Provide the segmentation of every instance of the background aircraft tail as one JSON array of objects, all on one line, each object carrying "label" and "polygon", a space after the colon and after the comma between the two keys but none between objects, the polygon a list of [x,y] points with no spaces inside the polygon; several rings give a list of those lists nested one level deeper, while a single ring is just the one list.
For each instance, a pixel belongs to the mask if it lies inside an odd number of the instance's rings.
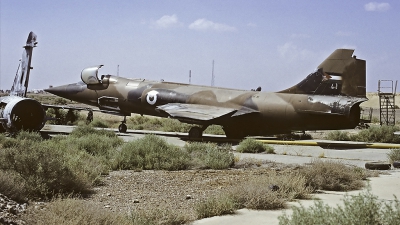
[{"label": "background aircraft tail", "polygon": [[26,97],[26,94],[28,86],[30,72],[31,68],[32,70],[31,63],[33,48],[36,47],[37,41],[36,42],[37,36],[32,32],[30,32],[27,39],[26,45],[24,46],[24,50],[18,68],[10,94],[11,95],[15,96]]},{"label": "background aircraft tail", "polygon": [[317,71],[307,76],[306,78],[296,85],[292,87],[279,92],[280,93],[304,94],[327,95],[343,95],[364,98],[366,97],[366,60],[358,59],[353,54],[354,50],[348,49],[337,49],[326,59],[319,65]]}]

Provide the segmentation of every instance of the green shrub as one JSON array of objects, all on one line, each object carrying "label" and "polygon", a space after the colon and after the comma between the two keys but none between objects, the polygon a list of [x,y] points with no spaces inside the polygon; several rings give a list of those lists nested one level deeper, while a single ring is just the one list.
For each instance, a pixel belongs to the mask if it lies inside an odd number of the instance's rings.
[{"label": "green shrub", "polygon": [[336,131],[332,131],[328,133],[327,134],[325,138],[329,140],[340,141],[350,141],[350,137],[348,132],[344,131],[334,130]]},{"label": "green shrub", "polygon": [[231,150],[231,145],[224,145],[220,147],[212,143],[207,143],[193,142],[185,144],[184,149],[186,151],[190,154],[192,161],[192,166],[196,168],[224,169],[234,166],[234,156]]},{"label": "green shrub", "polygon": [[226,169],[232,167],[234,164],[234,154],[230,152],[231,150],[231,146],[229,145],[223,145],[225,146],[215,148],[211,148],[207,149],[207,151],[204,157],[204,163],[207,168],[218,170]]},{"label": "green shrub", "polygon": [[225,133],[222,127],[223,126],[217,125],[211,125],[209,126],[205,129],[203,133],[217,135],[224,135]]},{"label": "green shrub", "polygon": [[121,151],[116,156],[113,162],[112,169],[149,169],[180,170],[188,168],[190,163],[190,157],[187,152],[175,146],[168,144],[163,138],[153,135],[147,135],[143,138],[129,142],[122,146]]},{"label": "green shrub", "polygon": [[75,110],[69,111],[71,110],[67,110],[50,108],[46,110],[46,116],[52,118],[56,119],[55,120],[51,120],[46,123],[52,124],[63,125],[73,125],[77,124],[78,121],[82,119],[82,117],[79,112],[80,111]]},{"label": "green shrub", "polygon": [[187,133],[190,129],[192,126],[192,125],[184,123],[182,123],[179,121],[175,119],[165,118],[167,119],[161,119],[162,123],[162,131],[167,132],[180,132]]},{"label": "green shrub", "polygon": [[16,139],[16,140],[20,141],[27,140],[34,142],[38,142],[43,141],[43,139],[40,134],[41,133],[35,132],[21,131],[17,134]]},{"label": "green shrub", "polygon": [[57,193],[64,194],[86,192],[90,190],[92,186],[99,183],[101,174],[107,173],[109,167],[103,157],[96,157],[78,148],[79,142],[73,137],[55,137],[49,140],[38,142],[34,142],[28,139],[21,140],[15,145],[11,147],[0,150],[0,169],[7,172],[9,174],[14,175],[12,179],[16,186],[20,186],[25,187],[25,192],[21,193],[20,199],[31,197],[35,198],[50,197]]},{"label": "green shrub", "polygon": [[66,105],[68,102],[66,99],[58,97],[56,97],[53,102],[54,102],[55,105]]},{"label": "green shrub", "polygon": [[80,137],[72,136],[68,139],[68,143],[69,141],[71,145],[76,145],[79,150],[81,150],[85,151],[90,154],[99,156],[103,156],[109,159],[113,156],[116,151],[117,147],[123,144],[123,140],[117,137],[110,137],[97,134],[90,134]]},{"label": "green shrub", "polygon": [[364,186],[363,180],[370,176],[366,170],[356,167],[350,167],[340,162],[333,161],[329,161],[315,160],[309,165],[305,166],[300,169],[300,173],[305,177],[307,182],[307,186],[309,186],[316,190],[317,189],[337,191],[346,191],[359,189]]},{"label": "green shrub", "polygon": [[266,152],[268,149],[268,153],[274,153],[274,148],[270,146],[267,146],[260,142],[256,140],[251,138],[244,139],[246,140],[241,141],[237,147],[236,151],[243,153],[257,153]]},{"label": "green shrub", "polygon": [[79,180],[71,170],[65,163],[64,153],[52,147],[40,143],[38,144],[33,144],[28,148],[25,146],[21,146],[5,149],[0,152],[1,169],[14,171],[23,179],[26,184],[27,190],[32,196],[41,197],[48,197],[53,194],[68,192],[80,192],[88,189],[89,187]]},{"label": "green shrub", "polygon": [[57,199],[47,204],[46,208],[45,210],[37,209],[31,209],[27,213],[23,215],[23,219],[29,224],[46,224],[69,225],[79,225],[83,224],[88,225],[120,225],[118,224],[125,225],[131,224],[127,217],[115,212],[101,208],[101,207],[84,200],[68,199]]},{"label": "green shrub", "polygon": [[104,128],[108,128],[109,126],[107,123],[100,119],[95,119],[89,124],[94,127]]},{"label": "green shrub", "polygon": [[391,143],[400,143],[400,136],[393,133],[400,130],[398,126],[373,126],[368,129],[362,130],[357,134],[349,136],[352,141],[369,142]]},{"label": "green shrub", "polygon": [[388,158],[391,163],[393,163],[395,161],[400,161],[400,149],[391,149],[389,153],[388,154]]},{"label": "green shrub", "polygon": [[0,170],[0,193],[5,195],[9,198],[14,200],[18,202],[26,202],[28,197],[28,195],[26,192],[26,185],[24,181],[15,172],[11,171],[6,171]]},{"label": "green shrub", "polygon": [[109,137],[118,137],[117,134],[116,135],[114,131],[111,130],[99,129],[92,128],[94,127],[90,125],[81,125],[74,128],[75,129],[71,132],[70,136],[79,137],[81,137],[92,134]]},{"label": "green shrub", "polygon": [[356,196],[346,196],[343,201],[344,205],[343,206],[339,205],[336,207],[332,207],[320,201],[316,201],[312,207],[293,207],[293,214],[290,216],[285,213],[278,217],[280,225],[309,224],[322,224],[326,225],[349,224],[380,224],[385,225],[400,224],[400,202],[396,199],[392,202],[384,203],[369,192],[361,193]]}]

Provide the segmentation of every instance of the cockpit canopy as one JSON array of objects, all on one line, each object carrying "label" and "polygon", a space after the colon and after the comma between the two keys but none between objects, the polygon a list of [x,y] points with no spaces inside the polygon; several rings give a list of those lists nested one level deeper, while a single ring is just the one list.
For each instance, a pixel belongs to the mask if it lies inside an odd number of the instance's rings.
[{"label": "cockpit canopy", "polygon": [[91,84],[98,84],[102,83],[100,79],[98,77],[98,70],[104,65],[97,65],[99,66],[90,67],[83,69],[81,73],[81,78],[84,83],[88,85]]}]

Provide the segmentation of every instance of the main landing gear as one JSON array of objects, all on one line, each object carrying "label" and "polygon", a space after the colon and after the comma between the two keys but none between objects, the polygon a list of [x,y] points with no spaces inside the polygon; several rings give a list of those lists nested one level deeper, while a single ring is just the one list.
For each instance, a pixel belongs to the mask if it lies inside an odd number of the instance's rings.
[{"label": "main landing gear", "polygon": [[208,126],[209,125],[203,125],[205,126],[198,127],[198,126],[193,127],[189,130],[188,137],[189,135],[189,139],[195,139],[202,138],[203,132]]},{"label": "main landing gear", "polygon": [[122,121],[121,122],[121,123],[118,128],[119,132],[122,133],[126,133],[127,129],[126,122],[126,116],[124,116],[124,120]]}]

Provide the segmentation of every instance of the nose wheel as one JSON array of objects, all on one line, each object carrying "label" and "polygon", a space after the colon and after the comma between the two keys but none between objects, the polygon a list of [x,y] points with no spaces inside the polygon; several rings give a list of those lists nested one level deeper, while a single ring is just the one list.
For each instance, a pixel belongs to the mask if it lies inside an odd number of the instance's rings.
[{"label": "nose wheel", "polygon": [[121,122],[121,123],[118,128],[119,132],[122,133],[126,133],[127,129],[126,122],[126,116],[124,116],[124,120],[122,121]]}]

